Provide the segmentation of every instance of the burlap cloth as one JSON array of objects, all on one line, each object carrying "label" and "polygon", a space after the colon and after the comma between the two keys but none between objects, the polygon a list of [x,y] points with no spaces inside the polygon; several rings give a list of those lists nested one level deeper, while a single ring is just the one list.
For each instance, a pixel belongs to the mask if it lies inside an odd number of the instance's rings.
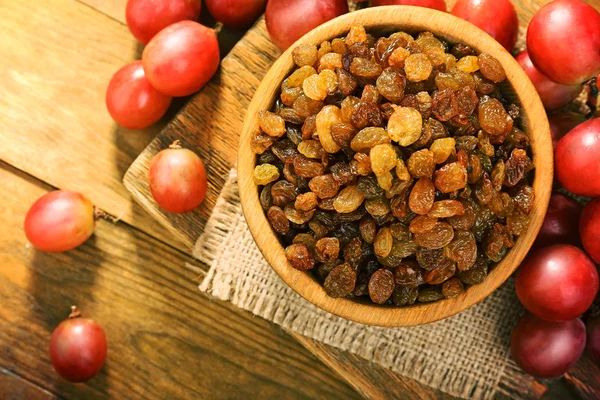
[{"label": "burlap cloth", "polygon": [[[403,328],[383,328],[364,325],[337,317],[311,304],[287,286],[268,264],[255,244],[242,213],[237,186],[237,173],[233,168],[202,236],[196,242],[194,255],[211,267],[199,286],[200,290],[218,299],[231,302],[242,309],[273,322],[284,328],[360,356],[419,382],[457,397],[472,399],[489,399],[501,394],[510,397],[521,397],[533,381],[511,360],[509,346],[512,329],[523,310],[516,297],[512,278],[479,304],[451,318],[428,325]],[[521,26],[515,52],[524,48],[526,30]],[[578,110],[584,108],[584,96],[569,108]]]},{"label": "burlap cloth", "polygon": [[473,399],[489,399],[499,392],[510,395],[527,386],[530,380],[515,364],[509,356],[510,331],[523,311],[514,293],[514,285],[512,279],[478,305],[449,319],[428,325],[403,328],[383,328],[364,325],[337,317],[313,305],[297,294],[285,284],[268,264],[253,241],[242,212],[237,185],[237,173],[233,169],[202,235],[198,240],[193,255],[211,267],[199,289],[218,299],[231,302],[240,308],[308,337],[353,353],[420,382],[458,397]]}]

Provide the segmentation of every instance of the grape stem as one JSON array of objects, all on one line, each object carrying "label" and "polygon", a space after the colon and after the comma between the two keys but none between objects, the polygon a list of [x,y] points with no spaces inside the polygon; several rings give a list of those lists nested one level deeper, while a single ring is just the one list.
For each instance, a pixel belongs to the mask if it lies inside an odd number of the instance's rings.
[{"label": "grape stem", "polygon": [[176,140],[168,147],[171,149],[180,149],[182,148],[180,140]]},{"label": "grape stem", "polygon": [[71,319],[77,318],[81,317],[81,313],[80,312],[74,304],[72,307],[71,305],[71,312],[68,318]]},{"label": "grape stem", "polygon": [[217,37],[218,38],[224,26],[221,22],[217,22],[214,28],[213,29],[214,32]]}]

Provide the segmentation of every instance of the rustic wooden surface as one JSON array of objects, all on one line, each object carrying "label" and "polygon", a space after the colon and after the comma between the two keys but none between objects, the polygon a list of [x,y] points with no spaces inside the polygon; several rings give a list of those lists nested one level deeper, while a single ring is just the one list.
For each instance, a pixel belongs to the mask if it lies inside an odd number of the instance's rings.
[{"label": "rustic wooden surface", "polygon": [[[205,266],[196,264],[189,254],[190,242],[184,243],[150,218],[119,183],[126,169],[186,100],[178,100],[169,115],[158,125],[142,132],[122,130],[113,124],[104,107],[104,90],[113,72],[139,56],[141,50],[124,25],[124,0],[40,0],[33,3],[22,0],[0,0],[0,85],[3,95],[0,101],[0,183],[3,189],[0,199],[0,399],[152,398],[358,398],[358,393],[375,398],[436,398],[443,395],[360,359],[298,336],[304,347],[276,327],[224,303],[210,301],[195,288]],[[106,212],[123,219],[117,225],[100,220],[96,236],[74,252],[53,255],[36,252],[26,242],[21,226],[25,211],[38,196],[54,188],[81,190]],[[105,326],[109,340],[109,361],[99,376],[84,385],[72,385],[60,379],[51,369],[46,351],[52,329],[66,316],[73,301]],[[225,53],[239,33],[223,30],[219,36]],[[551,393],[567,393],[562,380],[551,386]],[[212,177],[214,185],[223,181]],[[358,390],[353,392],[344,380]]]}]

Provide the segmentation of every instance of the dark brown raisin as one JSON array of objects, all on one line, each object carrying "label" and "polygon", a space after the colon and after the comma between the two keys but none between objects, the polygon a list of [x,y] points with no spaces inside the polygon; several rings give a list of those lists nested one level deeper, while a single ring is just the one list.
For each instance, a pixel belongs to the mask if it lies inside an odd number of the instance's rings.
[{"label": "dark brown raisin", "polygon": [[384,304],[391,296],[393,292],[395,287],[394,276],[392,272],[387,269],[382,268],[378,270],[371,276],[368,287],[370,297],[373,302],[377,304]]},{"label": "dark brown raisin", "polygon": [[325,280],[324,285],[325,291],[330,297],[337,298],[341,298],[351,294],[355,287],[357,276],[356,272],[350,264],[344,263],[333,268]]}]

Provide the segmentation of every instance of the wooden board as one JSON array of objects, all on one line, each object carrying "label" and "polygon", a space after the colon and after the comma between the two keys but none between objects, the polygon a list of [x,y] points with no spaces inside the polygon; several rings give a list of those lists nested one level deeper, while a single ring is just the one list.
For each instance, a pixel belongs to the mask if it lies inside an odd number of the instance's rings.
[{"label": "wooden board", "polygon": [[[197,290],[197,282],[202,271],[191,257],[124,224],[99,221],[95,234],[88,242],[71,252],[56,254],[38,252],[28,244],[23,231],[22,222],[31,201],[53,188],[0,162],[0,224],[3,228],[0,240],[0,399],[47,399],[55,396],[77,399],[120,398],[125,394],[131,398],[244,398],[284,398],[303,399],[337,395],[355,400],[359,396],[333,372],[282,331],[268,322],[241,311],[230,304],[212,301]],[[109,346],[107,363],[99,375],[85,384],[71,384],[59,378],[52,368],[48,354],[48,345],[51,332],[68,314],[73,303],[104,326]]]},{"label": "wooden board", "polygon": [[[235,165],[238,139],[240,134],[246,109],[263,76],[280,53],[269,40],[264,21],[260,20],[242,39],[222,62],[220,70],[212,81],[184,107],[176,117],[131,165],[124,178],[124,184],[131,191],[134,198],[154,217],[188,246],[192,246],[201,233],[227,176],[229,169]],[[156,154],[177,139],[182,140],[185,146],[197,152],[207,163],[209,176],[209,192],[203,205],[197,210],[182,216],[162,212],[153,201],[145,179],[150,162]],[[402,387],[400,398],[426,398],[440,395],[412,381],[359,358],[295,334],[297,339],[328,365],[338,372],[360,393],[370,398],[394,398],[396,393],[395,387]],[[513,0],[521,24],[527,24],[537,9],[551,0]],[[535,398],[541,397],[548,388],[544,383],[532,382],[532,387],[525,392],[514,394],[522,397]],[[565,392],[562,380],[552,386],[564,389],[560,393]],[[594,0],[589,3],[600,8],[600,0]],[[600,391],[599,387],[591,389],[595,392]],[[456,1],[449,0],[449,6]]]}]

